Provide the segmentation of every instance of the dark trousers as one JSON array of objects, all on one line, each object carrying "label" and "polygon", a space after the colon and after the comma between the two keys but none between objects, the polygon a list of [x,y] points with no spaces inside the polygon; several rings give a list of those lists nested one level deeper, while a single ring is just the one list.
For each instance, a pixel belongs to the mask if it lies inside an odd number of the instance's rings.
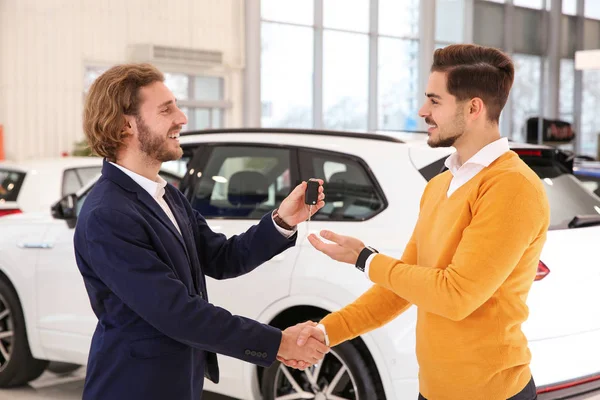
[{"label": "dark trousers", "polygon": [[[533,378],[532,378],[522,391],[521,391],[507,400],[537,400],[537,392],[535,384]],[[419,394],[418,400],[428,400],[420,394]],[[436,399],[431,399],[434,400]]]}]

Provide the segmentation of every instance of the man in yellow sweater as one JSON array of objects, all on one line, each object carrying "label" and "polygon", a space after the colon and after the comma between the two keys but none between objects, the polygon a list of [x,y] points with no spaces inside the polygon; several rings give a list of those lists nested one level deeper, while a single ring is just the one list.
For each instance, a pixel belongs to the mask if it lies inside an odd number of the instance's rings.
[{"label": "man in yellow sweater", "polygon": [[[457,151],[445,161],[449,170],[430,180],[422,196],[419,217],[412,236],[400,260],[378,253],[358,239],[324,231],[320,235],[333,243],[327,244],[312,234],[308,239],[315,248],[336,260],[355,265],[375,284],[353,303],[325,317],[319,325],[332,346],[383,326],[414,304],[418,308],[416,353],[420,369],[419,375],[420,399],[437,400],[531,400],[536,398],[536,389],[529,367],[531,355],[521,325],[528,317],[527,296],[534,279],[549,223],[549,207],[544,187],[534,172],[509,148],[507,139],[500,136],[498,125],[500,113],[507,100],[514,76],[513,63],[506,55],[495,49],[472,45],[453,45],[436,51],[426,91],[427,100],[419,112],[430,127],[428,143],[431,147],[455,147]],[[303,342],[309,334],[302,334],[298,341]]]}]

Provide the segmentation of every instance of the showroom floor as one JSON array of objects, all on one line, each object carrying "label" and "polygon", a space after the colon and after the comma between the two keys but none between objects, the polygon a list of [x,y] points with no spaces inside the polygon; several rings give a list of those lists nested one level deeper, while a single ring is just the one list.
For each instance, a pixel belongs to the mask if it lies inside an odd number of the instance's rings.
[{"label": "showroom floor", "polygon": [[[11,389],[0,389],[0,399],[5,400],[81,400],[84,384],[85,369],[82,369],[66,377],[59,377],[54,374],[48,372],[44,374],[38,379],[26,387]],[[236,400],[231,398],[211,393],[205,393],[202,400]]]},{"label": "showroom floor", "polygon": [[[83,368],[69,376],[63,377],[59,377],[51,373],[46,373],[26,387],[6,390],[0,390],[0,399],[5,400],[80,400],[82,396],[85,372]],[[202,400],[236,400],[231,398],[211,393],[205,393]],[[573,397],[569,400],[600,400],[600,393],[583,396]]]}]

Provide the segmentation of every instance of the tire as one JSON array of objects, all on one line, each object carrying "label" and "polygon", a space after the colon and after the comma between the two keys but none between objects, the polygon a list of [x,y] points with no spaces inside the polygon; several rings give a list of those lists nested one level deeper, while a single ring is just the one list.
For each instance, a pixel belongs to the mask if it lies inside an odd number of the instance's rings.
[{"label": "tire", "polygon": [[50,362],[50,363],[47,368],[48,371],[58,375],[67,375],[81,368],[81,365],[61,362]]},{"label": "tire", "polygon": [[11,387],[23,385],[39,377],[44,371],[48,365],[48,361],[37,360],[32,357],[27,337],[27,333],[23,313],[18,298],[12,287],[8,284],[4,280],[0,279],[0,387]]},{"label": "tire", "polygon": [[[320,364],[304,371],[288,368],[277,361],[263,372],[262,389],[263,400],[275,400],[279,397],[299,393],[292,385],[287,375],[282,369],[285,369],[303,391],[307,393],[302,398],[313,398],[317,400],[324,399],[329,397],[319,395],[319,392],[325,394],[323,390],[331,384],[336,375],[342,375],[330,394],[349,400],[382,400],[386,397],[378,396],[376,381],[377,377],[372,376],[368,367],[357,348],[351,341],[333,347]],[[320,369],[316,380],[317,386],[311,385],[309,375],[315,373],[318,367]],[[346,372],[341,372],[343,365],[347,368]]]}]

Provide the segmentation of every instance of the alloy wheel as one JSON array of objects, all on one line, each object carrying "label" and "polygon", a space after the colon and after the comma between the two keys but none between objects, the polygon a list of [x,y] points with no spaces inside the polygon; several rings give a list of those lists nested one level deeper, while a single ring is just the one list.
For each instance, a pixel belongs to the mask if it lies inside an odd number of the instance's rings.
[{"label": "alloy wheel", "polygon": [[14,331],[14,327],[12,315],[9,305],[5,298],[0,293],[0,372],[4,370],[8,364],[11,358],[13,346]]},{"label": "alloy wheel", "polygon": [[346,364],[332,349],[320,363],[310,367],[303,371],[298,370],[286,367],[284,364],[280,364],[274,380],[275,384],[273,388],[275,400],[292,400],[303,399],[326,400],[359,400],[357,386],[354,377]]}]

